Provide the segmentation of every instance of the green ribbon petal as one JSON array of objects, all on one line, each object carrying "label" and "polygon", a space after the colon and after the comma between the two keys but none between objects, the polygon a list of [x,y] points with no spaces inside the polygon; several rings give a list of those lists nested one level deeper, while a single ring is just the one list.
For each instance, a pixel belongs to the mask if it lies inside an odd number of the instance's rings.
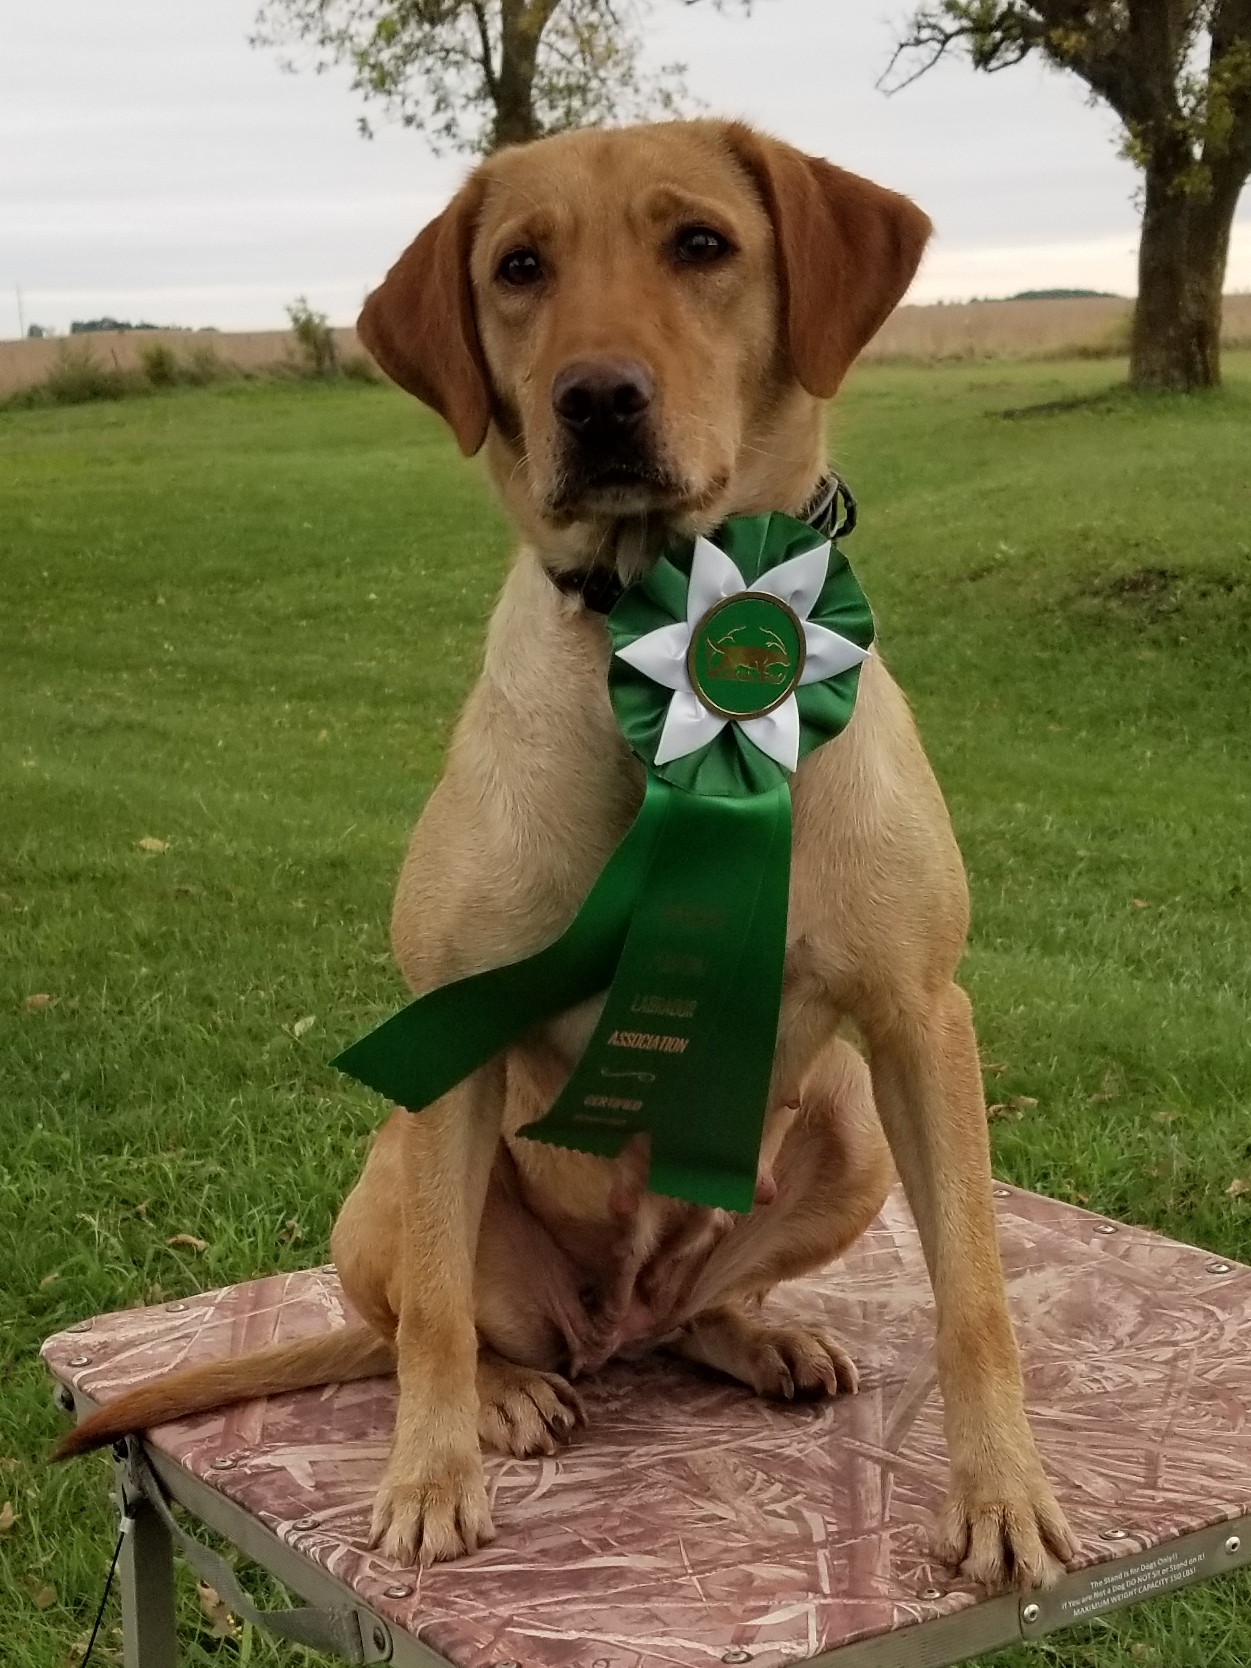
[{"label": "green ribbon petal", "polygon": [[[552,944],[519,962],[473,975],[423,995],[332,1063],[412,1111],[427,1107],[530,1027],[607,989],[604,1011],[580,1062],[549,1114],[524,1132],[531,1138],[612,1157],[638,1132],[650,1137],[650,1188],[703,1205],[750,1210],[775,1048],[785,948],[791,829],[788,775],[730,722],[707,748],[657,769],[654,759],[671,694],[613,654],[608,683],[623,735],[649,769],[640,813],[570,925]],[[651,631],[685,620],[693,543],[660,559],[646,578],[626,592],[607,620],[614,651]],[[714,536],[750,586],[764,571],[826,542],[806,524],[777,514],[730,519]],[[801,757],[843,730],[853,711],[859,667],[797,690]],[[867,649],[874,635],[869,607],[842,553],[832,548],[827,579],[808,617]]]}]

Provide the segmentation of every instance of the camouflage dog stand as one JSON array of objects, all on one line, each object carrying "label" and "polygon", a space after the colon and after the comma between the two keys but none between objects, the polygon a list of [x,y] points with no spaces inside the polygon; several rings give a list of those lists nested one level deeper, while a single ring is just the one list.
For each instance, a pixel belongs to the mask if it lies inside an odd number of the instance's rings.
[{"label": "camouflage dog stand", "polygon": [[[673,1361],[614,1364],[583,1386],[590,1425],[554,1458],[487,1460],[497,1542],[470,1558],[418,1572],[390,1565],[366,1546],[370,1499],[386,1454],[396,1394],[388,1378],[294,1393],[169,1425],[118,1453],[118,1483],[135,1519],[122,1566],[128,1668],[169,1668],[175,1660],[171,1551],[177,1543],[235,1612],[348,1661],[465,1668],[772,1668],[819,1658],[831,1668],[935,1668],[1251,1562],[1251,1269],[1033,1195],[997,1187],[1002,1251],[1026,1368],[1031,1420],[1082,1550],[1074,1568],[1049,1592],[988,1598],[931,1558],[926,1532],[942,1498],[946,1464],[932,1364],[933,1308],[915,1228],[898,1192],[854,1251],[825,1275],[786,1286],[768,1310],[830,1326],[861,1365],[862,1393],[829,1403],[776,1406]],[[81,1415],[155,1373],[341,1324],[346,1309],[332,1268],[262,1280],[158,1308],[101,1317],[50,1339],[43,1350],[64,1406]],[[229,1570],[173,1520],[172,1499],[308,1600],[308,1608],[258,1616]]]}]

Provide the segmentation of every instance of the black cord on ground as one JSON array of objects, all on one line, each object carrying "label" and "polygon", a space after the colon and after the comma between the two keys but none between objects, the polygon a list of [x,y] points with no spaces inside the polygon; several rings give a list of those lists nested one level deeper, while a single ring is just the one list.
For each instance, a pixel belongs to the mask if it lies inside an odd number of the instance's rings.
[{"label": "black cord on ground", "polygon": [[123,1518],[103,1591],[89,1640],[84,1654],[78,1668],[85,1668],[92,1656],[102,1623],[106,1605],[113,1581],[125,1537],[131,1527],[131,1519]]}]

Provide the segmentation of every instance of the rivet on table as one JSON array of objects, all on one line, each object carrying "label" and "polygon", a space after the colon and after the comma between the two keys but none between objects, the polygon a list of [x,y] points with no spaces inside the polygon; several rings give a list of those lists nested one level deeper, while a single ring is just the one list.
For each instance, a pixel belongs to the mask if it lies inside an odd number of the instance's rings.
[{"label": "rivet on table", "polygon": [[89,1355],[82,1354],[73,1356],[68,1359],[68,1366],[76,1368],[81,1368],[91,1365],[93,1358]]},{"label": "rivet on table", "polygon": [[1226,1274],[1232,1272],[1232,1265],[1222,1260],[1217,1260],[1208,1263],[1206,1266],[1207,1272],[1214,1274]]},{"label": "rivet on table", "polygon": [[1239,1535],[1230,1535],[1224,1543],[1224,1549],[1227,1554],[1232,1556],[1240,1550],[1241,1546],[1241,1541]]},{"label": "rivet on table", "polygon": [[92,1328],[92,1321],[88,1319],[74,1324],[68,1328],[68,1332],[77,1334],[89,1332]]},{"label": "rivet on table", "polygon": [[992,1189],[995,1198],[1006,1198],[1011,1196],[1011,1189],[1004,1187],[996,1187]]},{"label": "rivet on table", "polygon": [[1040,1605],[1031,1602],[1023,1606],[1021,1612],[1021,1620],[1024,1625],[1032,1625],[1039,1620],[1041,1614]]},{"label": "rivet on table", "polygon": [[210,1468],[216,1470],[228,1470],[234,1468],[237,1462],[233,1457],[225,1456],[220,1456],[213,1459],[210,1463]]},{"label": "rivet on table", "polygon": [[383,1596],[392,1599],[402,1599],[412,1596],[414,1589],[411,1585],[394,1585],[383,1589]]},{"label": "rivet on table", "polygon": [[928,1587],[920,1591],[919,1596],[922,1600],[932,1601],[940,1599],[944,1596],[944,1590],[936,1587]]},{"label": "rivet on table", "polygon": [[1100,1538],[1109,1541],[1119,1541],[1127,1538],[1127,1533],[1124,1529],[1118,1528],[1109,1528],[1100,1532]]},{"label": "rivet on table", "polygon": [[1093,1231],[1097,1234],[1105,1236],[1110,1236],[1115,1234],[1119,1231],[1117,1225],[1110,1223],[1101,1223],[1096,1225]]},{"label": "rivet on table", "polygon": [[334,1274],[336,1271],[336,1264],[331,1262],[321,1266],[321,1272],[329,1274]]},{"label": "rivet on table", "polygon": [[505,1660],[494,1665],[494,1668],[521,1668],[520,1663],[512,1660]]},{"label": "rivet on table", "polygon": [[743,1648],[733,1648],[722,1654],[721,1663],[732,1665],[744,1664],[751,1661],[751,1653]]},{"label": "rivet on table", "polygon": [[186,1312],[188,1308],[188,1303],[181,1301],[175,1301],[165,1305],[166,1311],[172,1313],[181,1313]]},{"label": "rivet on table", "polygon": [[293,1526],[296,1530],[311,1530],[317,1528],[319,1524],[319,1520],[315,1517],[304,1517],[294,1521]]}]

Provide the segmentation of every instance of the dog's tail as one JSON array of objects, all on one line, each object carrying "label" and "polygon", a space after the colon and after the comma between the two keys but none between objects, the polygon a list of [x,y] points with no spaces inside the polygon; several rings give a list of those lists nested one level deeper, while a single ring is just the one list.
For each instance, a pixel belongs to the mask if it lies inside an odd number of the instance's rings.
[{"label": "dog's tail", "polygon": [[391,1373],[395,1364],[394,1346],[362,1323],[325,1334],[267,1347],[256,1352],[168,1374],[112,1400],[61,1439],[52,1457],[62,1461],[119,1439],[123,1436],[236,1402],[322,1384],[346,1382]]}]

